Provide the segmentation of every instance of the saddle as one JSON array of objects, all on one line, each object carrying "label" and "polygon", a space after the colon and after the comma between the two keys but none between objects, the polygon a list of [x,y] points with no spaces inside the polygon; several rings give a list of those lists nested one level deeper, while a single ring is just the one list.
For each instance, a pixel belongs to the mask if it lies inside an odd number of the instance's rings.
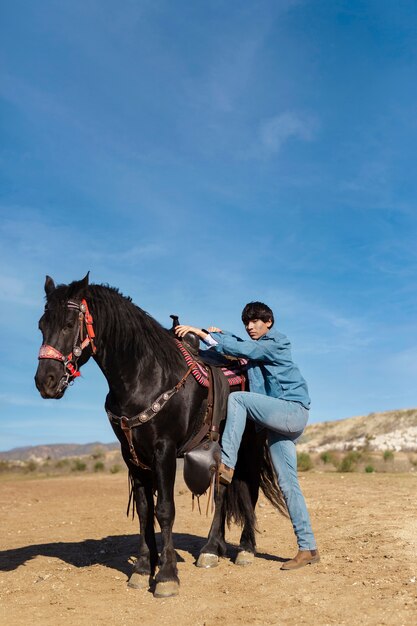
[{"label": "saddle", "polygon": [[[221,422],[225,419],[227,402],[231,386],[241,385],[242,391],[245,387],[245,378],[243,371],[246,360],[236,360],[234,366],[229,359],[220,358],[214,351],[206,350],[203,355],[199,350],[199,338],[190,332],[181,340],[175,340],[188,366],[188,370],[177,384],[170,389],[164,391],[154,400],[150,406],[132,417],[115,415],[106,405],[106,412],[112,425],[119,427],[124,433],[129,450],[131,464],[149,472],[152,468],[145,464],[138,456],[135,449],[132,430],[154,419],[169,401],[184,385],[188,377],[193,375],[200,384],[208,388],[208,394],[205,413],[197,429],[177,453],[177,457],[184,457],[184,478],[188,487],[194,495],[200,496],[206,491],[217,472],[217,468],[220,462],[220,450],[219,439]],[[171,316],[173,320],[172,332],[178,322],[178,316]]]},{"label": "saddle", "polygon": [[[220,432],[220,424],[226,418],[227,401],[231,386],[240,384],[244,390],[245,378],[243,370],[246,361],[235,359],[231,360],[218,354],[213,350],[199,351],[200,342],[198,337],[193,333],[187,333],[183,339],[177,343],[183,355],[189,366],[194,365],[192,372],[197,381],[202,385],[208,388],[208,395],[206,412],[200,430],[182,448],[178,456],[184,456],[184,479],[187,486],[194,495],[199,496],[206,492],[215,476],[221,459],[221,451],[219,442]],[[178,316],[170,315],[173,320],[172,333],[179,323]]]}]

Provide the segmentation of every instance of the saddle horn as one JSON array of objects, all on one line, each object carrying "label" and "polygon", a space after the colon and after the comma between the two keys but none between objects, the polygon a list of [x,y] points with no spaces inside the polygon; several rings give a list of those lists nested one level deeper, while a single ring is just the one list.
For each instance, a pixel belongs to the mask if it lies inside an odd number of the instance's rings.
[{"label": "saddle horn", "polygon": [[175,315],[170,315],[170,317],[173,321],[171,330],[172,330],[179,325],[179,316]]},{"label": "saddle horn", "polygon": [[[198,336],[193,333],[188,332],[182,339],[177,338],[183,342],[186,348],[195,356],[197,356],[199,351],[200,343]],[[170,328],[171,332],[175,334],[175,328],[180,324],[179,320],[179,316],[175,315],[170,315],[170,317],[173,321],[171,329]]]}]

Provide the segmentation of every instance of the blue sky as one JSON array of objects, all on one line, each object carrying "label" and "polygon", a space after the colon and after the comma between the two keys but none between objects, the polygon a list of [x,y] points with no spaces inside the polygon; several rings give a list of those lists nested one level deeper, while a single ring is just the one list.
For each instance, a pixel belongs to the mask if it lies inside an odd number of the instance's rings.
[{"label": "blue sky", "polygon": [[416,101],[417,3],[413,1],[306,0],[181,2],[177,1],[45,0],[39,3],[3,3],[0,31],[1,68],[0,325],[0,449],[40,443],[110,441],[114,438],[103,409],[107,383],[92,361],[83,370],[83,375],[61,401],[42,401],[33,383],[41,337],[36,325],[43,309],[43,286],[46,273],[61,283],[81,278],[89,269],[92,282],[113,284],[167,327],[170,313],[178,313],[182,321],[201,326],[212,324],[241,333],[240,312],[246,301],[261,299],[275,310],[278,328],[292,339],[293,355],[308,382],[312,399],[311,421],[331,420],[376,411],[416,406],[417,345],[416,274],[417,265],[416,158],[417,132]]}]

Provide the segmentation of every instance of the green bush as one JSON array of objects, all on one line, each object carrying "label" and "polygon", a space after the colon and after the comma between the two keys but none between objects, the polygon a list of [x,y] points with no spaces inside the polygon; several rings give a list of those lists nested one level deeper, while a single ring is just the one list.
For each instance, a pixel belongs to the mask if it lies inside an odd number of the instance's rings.
[{"label": "green bush", "polygon": [[121,468],[121,466],[117,464],[116,464],[110,467],[110,473],[113,474],[120,472]]},{"label": "green bush", "polygon": [[105,455],[104,451],[100,448],[95,448],[95,449],[91,455],[91,457],[95,460],[101,459],[105,457]]},{"label": "green bush", "polygon": [[87,467],[86,463],[84,462],[80,459],[75,459],[73,462],[72,471],[85,471]]},{"label": "green bush", "polygon": [[343,458],[337,468],[339,472],[352,472],[356,469],[357,463],[361,456],[360,452],[354,451],[349,451]]},{"label": "green bush", "polygon": [[322,462],[326,464],[335,462],[334,461],[334,456],[332,453],[328,451],[325,451],[320,454],[320,458],[322,461]]},{"label": "green bush", "polygon": [[35,472],[38,467],[38,466],[37,462],[32,459],[28,461],[25,467],[25,470],[29,472]]},{"label": "green bush", "polygon": [[394,452],[391,450],[385,450],[383,453],[383,457],[384,461],[389,461],[394,459]]},{"label": "green bush", "polygon": [[375,472],[375,468],[371,465],[367,465],[365,468],[365,472],[367,473],[371,473]]},{"label": "green bush", "polygon": [[12,464],[7,461],[3,460],[1,460],[0,463],[0,472],[6,472],[12,468]]},{"label": "green bush", "polygon": [[305,452],[301,452],[297,454],[297,466],[299,471],[306,471],[310,470],[313,466],[313,464],[311,458],[309,454]]},{"label": "green bush", "polygon": [[61,469],[68,466],[70,463],[69,459],[68,458],[64,458],[57,461],[56,460],[55,466],[57,469]]},{"label": "green bush", "polygon": [[104,467],[104,463],[100,461],[97,461],[94,465],[94,471],[96,472],[103,471],[105,466]]}]

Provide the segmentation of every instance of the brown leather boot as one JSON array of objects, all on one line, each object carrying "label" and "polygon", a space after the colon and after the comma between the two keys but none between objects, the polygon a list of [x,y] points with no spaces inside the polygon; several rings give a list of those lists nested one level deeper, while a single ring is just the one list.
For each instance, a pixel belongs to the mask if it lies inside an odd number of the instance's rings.
[{"label": "brown leather boot", "polygon": [[219,476],[219,481],[224,484],[229,485],[231,482],[233,477],[234,471],[234,469],[230,468],[223,463],[220,463],[218,470]]},{"label": "brown leather boot", "polygon": [[294,570],[305,566],[309,564],[318,563],[320,560],[320,558],[318,550],[299,550],[296,557],[286,562],[281,566],[281,570]]}]

